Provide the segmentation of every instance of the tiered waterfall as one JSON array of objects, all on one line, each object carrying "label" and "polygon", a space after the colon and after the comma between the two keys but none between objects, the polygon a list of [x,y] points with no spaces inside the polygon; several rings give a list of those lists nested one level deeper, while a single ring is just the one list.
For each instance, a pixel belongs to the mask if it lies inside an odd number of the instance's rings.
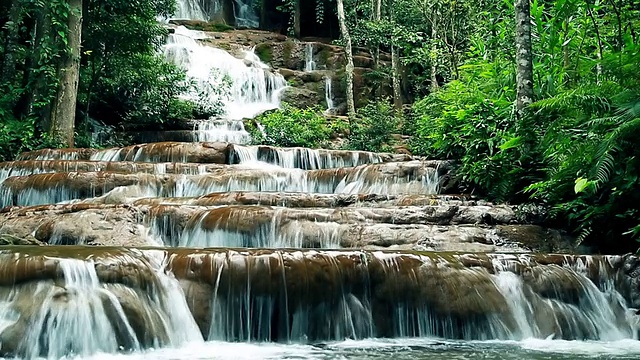
[{"label": "tiered waterfall", "polygon": [[[0,355],[24,358],[77,356],[86,357],[98,354],[142,354],[151,349],[177,349],[215,344],[211,358],[227,345],[243,342],[312,345],[312,351],[323,351],[330,343],[375,338],[437,338],[441,341],[474,340],[522,341],[526,339],[616,341],[633,341],[639,332],[636,308],[640,307],[640,259],[635,255],[605,256],[538,254],[530,250],[563,238],[558,232],[522,220],[514,207],[494,204],[455,194],[455,163],[397,154],[252,145],[241,118],[278,106],[277,93],[285,84],[248,51],[243,61],[219,49],[204,47],[197,41],[199,33],[178,29],[167,44],[166,55],[186,68],[190,76],[208,86],[222,81],[218,74],[231,79],[231,97],[217,99],[224,103],[225,116],[200,122],[195,128],[201,141],[148,143],[113,149],[49,149],[23,153],[16,161],[0,163],[0,258]],[[185,17],[206,17],[199,1],[183,2],[179,12]],[[243,2],[236,0],[238,21],[256,21]],[[563,249],[546,245],[550,252]]]}]

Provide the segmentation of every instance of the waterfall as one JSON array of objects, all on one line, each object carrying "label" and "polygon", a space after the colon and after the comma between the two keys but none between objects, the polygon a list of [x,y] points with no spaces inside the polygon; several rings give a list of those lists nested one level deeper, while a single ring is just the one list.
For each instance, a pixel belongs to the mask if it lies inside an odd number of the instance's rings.
[{"label": "waterfall", "polygon": [[636,320],[619,290],[625,288],[620,270],[624,264],[638,264],[633,256],[593,256],[407,253],[354,250],[349,251],[309,250],[246,250],[97,249],[51,246],[47,256],[38,249],[18,247],[2,251],[3,271],[0,280],[0,335],[3,351],[33,358],[39,356],[58,358],[65,355],[85,356],[99,352],[115,352],[202,342],[203,336],[209,340],[240,341],[324,342],[375,337],[441,337],[449,339],[484,340],[492,339],[513,340],[556,338],[570,340],[617,340],[634,338]]},{"label": "waterfall", "polygon": [[[154,260],[155,255],[165,254],[149,252],[146,259],[128,257],[114,258],[111,266],[119,265],[136,267],[138,272],[126,282],[106,282],[103,266],[90,259],[50,258],[58,267],[61,278],[58,282],[44,280],[34,283],[16,284],[10,292],[2,291],[0,318],[4,353],[12,350],[29,358],[37,358],[41,356],[54,359],[70,356],[84,357],[99,353],[115,353],[119,351],[138,351],[146,347],[179,346],[189,342],[202,341],[202,336],[187,306],[183,292],[175,278],[164,273],[163,265]],[[18,318],[23,301],[29,301],[32,310]],[[25,334],[14,338],[15,330],[24,327]],[[7,254],[2,254],[2,261],[8,263]],[[7,340],[12,342],[7,348]]]},{"label": "waterfall", "polygon": [[239,120],[245,118],[251,118],[266,110],[277,108],[279,104],[279,95],[286,86],[286,81],[281,75],[270,72],[268,66],[260,61],[251,49],[246,51],[243,59],[238,59],[224,50],[199,44],[198,40],[205,38],[205,33],[189,30],[182,26],[177,28],[174,34],[170,34],[167,43],[164,48],[165,56],[173,62],[187,71],[187,76],[198,84],[197,88],[191,90],[186,96],[198,102],[204,98],[204,102],[215,108],[221,108],[225,111],[219,116],[231,120]]},{"label": "waterfall", "polygon": [[[203,21],[208,21],[209,17],[203,8],[201,7],[200,0],[181,0],[177,2],[177,6],[176,13],[174,17],[176,19],[198,20]],[[214,0],[214,3],[217,5],[219,0]]]},{"label": "waterfall", "polygon": [[251,142],[251,135],[245,130],[244,123],[240,120],[210,120],[206,121],[198,121],[195,126],[195,132],[197,141],[210,142],[227,142],[235,144],[247,144]]},{"label": "waterfall", "polygon": [[234,13],[236,24],[236,26],[240,27],[259,28],[260,25],[259,18],[256,12],[257,0],[234,0]]},{"label": "waterfall", "polygon": [[304,50],[305,58],[305,71],[308,72],[315,71],[316,69],[316,62],[314,61],[313,54],[314,51],[312,43],[307,43],[305,47],[305,52]]},{"label": "waterfall", "polygon": [[325,79],[325,100],[327,105],[327,109],[326,112],[329,112],[334,109],[333,97],[332,86],[332,80],[330,76],[326,76]]}]

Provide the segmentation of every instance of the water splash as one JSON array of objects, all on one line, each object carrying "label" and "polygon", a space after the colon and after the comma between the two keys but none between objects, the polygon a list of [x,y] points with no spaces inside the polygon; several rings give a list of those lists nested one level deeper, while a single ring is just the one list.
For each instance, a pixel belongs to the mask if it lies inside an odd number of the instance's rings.
[{"label": "water splash", "polygon": [[[170,244],[174,246],[197,248],[217,247],[274,248],[340,248],[341,234],[346,228],[335,222],[312,222],[308,220],[297,220],[285,214],[289,209],[283,208],[266,209],[261,212],[259,208],[241,208],[220,207],[215,209],[204,211],[193,216],[179,237],[162,236],[168,240],[179,239],[178,243]],[[255,220],[250,226],[243,220],[251,217]]]},{"label": "water splash", "polygon": [[297,148],[278,148],[262,146],[234,146],[232,154],[230,158],[230,163],[235,164],[254,164],[260,162],[275,165],[279,167],[292,169],[294,168],[310,170],[319,169],[331,169],[345,167],[351,167],[368,164],[374,164],[382,162],[382,155],[376,153],[361,151],[329,151],[321,149]]},{"label": "water splash", "polygon": [[240,27],[259,28],[260,26],[260,21],[256,9],[259,3],[255,0],[234,0],[234,14],[236,26]]},{"label": "water splash", "polygon": [[[208,21],[209,17],[203,8],[202,8],[200,0],[177,0],[177,6],[176,13],[174,17],[176,19],[197,20],[204,21]],[[216,5],[220,6],[219,0],[213,0],[214,6],[214,12],[217,12],[215,6]]]},{"label": "water splash", "polygon": [[186,70],[188,77],[196,82],[197,86],[185,96],[198,102],[204,102],[214,108],[223,108],[223,113],[219,116],[232,120],[240,120],[244,118],[252,118],[264,111],[277,108],[279,104],[279,96],[287,84],[283,76],[269,71],[269,66],[258,60],[252,49],[245,51],[243,59],[238,59],[224,50],[208,46],[201,45],[198,41],[206,37],[204,33],[187,29],[183,26],[176,28],[175,33],[169,35],[167,43],[164,47],[165,56],[172,62]]},{"label": "water splash", "polygon": [[308,42],[305,46],[304,55],[305,53],[305,69],[303,69],[307,72],[315,71],[316,69],[316,63],[313,56],[314,55],[314,51],[313,44]]},{"label": "water splash", "polygon": [[204,121],[198,121],[195,125],[194,133],[196,134],[197,141],[204,142],[228,142],[234,144],[247,144],[251,142],[251,136],[245,129],[243,121],[237,120],[206,120]]},{"label": "water splash", "polygon": [[[122,351],[137,351],[151,347],[181,346],[188,342],[202,341],[202,337],[186,303],[184,295],[177,281],[170,275],[165,274],[163,265],[155,259],[150,251],[148,262],[131,259],[127,265],[139,269],[135,276],[148,275],[146,288],[130,287],[122,283],[104,283],[104,272],[100,276],[96,269],[100,266],[93,261],[67,258],[54,259],[62,276],[61,283],[43,280],[38,282],[17,285],[7,295],[3,292],[0,326],[3,340],[10,340],[13,352],[29,358],[44,357],[54,359],[70,356],[84,357],[99,353],[116,353]],[[12,334],[26,324],[24,336],[15,339]],[[22,308],[26,296],[30,298],[31,311],[25,312]],[[137,282],[133,277],[128,280],[129,284]],[[15,317],[16,311],[21,313],[22,317]],[[113,258],[112,266],[119,260]],[[159,252],[160,257],[164,259],[164,254]],[[3,352],[9,350],[3,345]]]},{"label": "water splash", "polygon": [[325,100],[327,107],[325,113],[329,113],[330,111],[334,109],[333,95],[332,86],[332,80],[330,76],[326,76],[325,79]]}]

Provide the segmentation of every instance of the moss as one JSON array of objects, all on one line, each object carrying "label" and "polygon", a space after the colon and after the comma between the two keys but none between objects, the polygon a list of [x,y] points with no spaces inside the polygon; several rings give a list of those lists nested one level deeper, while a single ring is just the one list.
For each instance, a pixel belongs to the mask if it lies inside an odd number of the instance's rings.
[{"label": "moss", "polygon": [[261,43],[256,46],[255,51],[256,55],[260,58],[260,60],[266,63],[271,63],[273,56],[273,51],[270,45],[266,43]]},{"label": "moss", "polygon": [[296,44],[292,41],[288,40],[284,42],[283,47],[283,59],[285,63],[289,62],[292,58],[294,49],[295,49]]},{"label": "moss", "polygon": [[173,20],[172,22],[178,25],[182,25],[192,30],[211,32],[225,32],[236,29],[235,28],[226,24],[201,21],[197,20]]},{"label": "moss", "polygon": [[328,68],[331,68],[330,59],[332,55],[332,53],[328,47],[322,47],[322,48],[316,55],[319,62],[319,64],[324,65]]},{"label": "moss", "polygon": [[298,87],[304,85],[304,83],[298,78],[292,78],[287,81],[288,85],[294,87]]}]

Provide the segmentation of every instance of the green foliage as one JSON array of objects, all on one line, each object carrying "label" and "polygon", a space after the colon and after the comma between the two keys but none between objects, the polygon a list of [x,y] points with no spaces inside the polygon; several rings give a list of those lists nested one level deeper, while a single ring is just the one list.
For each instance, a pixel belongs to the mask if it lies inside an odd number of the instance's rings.
[{"label": "green foliage", "polygon": [[377,101],[368,103],[365,107],[358,109],[356,119],[352,119],[349,140],[346,148],[354,150],[360,150],[376,152],[383,152],[392,151],[392,146],[394,142],[392,135],[398,132],[398,129],[401,119],[388,101]]},{"label": "green foliage", "polygon": [[[185,83],[183,72],[165,61],[158,53],[167,31],[156,19],[172,13],[175,7],[175,0],[146,0],[133,2],[121,0],[84,0],[81,61],[76,123],[80,137],[85,137],[86,123],[96,120],[109,126],[121,128],[127,122],[160,123],[172,118],[189,116],[193,106],[177,99],[176,95],[189,85]],[[9,145],[4,148],[2,156],[9,159],[18,151],[56,144],[48,144],[44,135],[48,129],[52,102],[57,94],[60,61],[69,51],[67,38],[70,10],[68,1],[49,1],[13,0],[0,4],[0,78],[0,87],[10,90],[0,95],[0,114],[2,137]]]},{"label": "green foliage", "polygon": [[298,109],[285,104],[281,109],[276,110],[265,113],[256,118],[258,126],[249,128],[252,137],[255,144],[261,144],[274,146],[291,147],[305,147],[316,148],[325,145],[330,139],[333,133],[333,129],[328,124],[322,113],[321,109],[317,108],[303,109]]},{"label": "green foliage", "polygon": [[604,245],[602,240],[622,236],[638,239],[640,226],[639,214],[640,182],[638,175],[640,168],[640,152],[636,135],[640,132],[640,83],[637,74],[627,74],[624,81],[594,85],[587,85],[560,93],[554,97],[534,103],[535,117],[552,119],[547,128],[548,135],[541,138],[540,147],[546,167],[546,178],[527,187],[535,199],[553,206],[555,218],[566,219],[576,230],[579,242],[586,240],[591,244]]},{"label": "green foliage", "polygon": [[410,145],[414,153],[434,158],[458,159],[460,166],[458,172],[462,185],[467,191],[480,193],[495,199],[504,200],[513,194],[517,182],[515,175],[520,173],[520,169],[513,165],[519,156],[517,149],[522,140],[517,136],[511,111],[511,100],[507,97],[490,96],[482,90],[487,90],[487,82],[481,85],[474,82],[453,81],[441,90],[416,103],[413,108],[415,135]]},{"label": "green foliage", "polygon": [[115,59],[104,76],[99,77],[94,85],[91,113],[95,114],[94,118],[102,121],[107,124],[116,125],[123,120],[130,123],[161,123],[170,118],[176,116],[176,112],[184,110],[175,106],[181,106],[174,99],[186,89],[184,73],[157,55],[136,54],[127,58],[123,57]]},{"label": "green foliage", "polygon": [[167,31],[157,20],[157,16],[171,14],[175,7],[175,0],[148,0],[137,2],[118,0],[101,1],[89,0],[85,29],[83,33],[83,58],[86,63],[82,68],[80,87],[80,101],[87,115],[108,125],[121,127],[124,123],[160,123],[173,118],[186,115],[184,106],[175,100],[176,96],[187,89],[183,72],[168,62],[157,52],[164,41]]}]

